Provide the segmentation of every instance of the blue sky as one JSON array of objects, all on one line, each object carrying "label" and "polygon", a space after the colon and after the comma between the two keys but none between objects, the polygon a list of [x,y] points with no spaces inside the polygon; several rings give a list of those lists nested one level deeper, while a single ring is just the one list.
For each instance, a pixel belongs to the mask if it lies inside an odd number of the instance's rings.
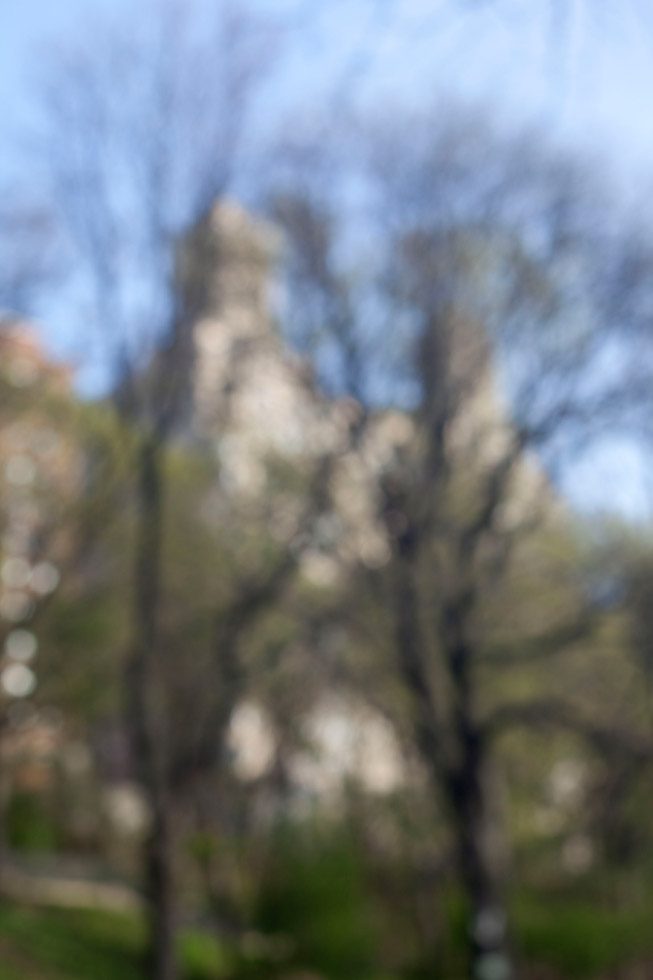
[{"label": "blue sky", "polygon": [[[653,154],[653,128],[650,105],[653,88],[653,7],[648,0],[568,0],[564,37],[554,38],[548,0],[487,0],[474,4],[464,0],[254,0],[249,5],[294,28],[280,66],[276,91],[280,105],[321,91],[345,69],[350,71],[358,89],[375,99],[423,97],[425,92],[446,91],[484,100],[504,114],[544,125],[564,138],[605,154],[623,170],[644,172]],[[4,0],[0,5],[0,131],[5,135],[8,120],[19,123],[28,110],[28,85],[42,51],[73,34],[80,23],[109,11],[124,11],[133,19],[135,4],[118,0]],[[11,165],[12,148],[3,137],[3,166]]]},{"label": "blue sky", "polygon": [[[653,172],[653,4],[648,0],[567,0],[565,25],[551,21],[549,0],[439,0],[253,0],[249,5],[290,30],[268,97],[266,112],[272,118],[332,95],[334,110],[354,97],[375,105],[450,95],[484,103],[503,120],[539,125],[561,142],[577,146],[613,168],[631,197],[647,195]],[[42,55],[75,34],[81,23],[110,14],[134,18],[134,0],[0,0],[0,182],[24,172],[24,155],[17,135],[30,120],[32,86]],[[595,506],[613,505],[632,514],[648,512],[649,498],[637,452],[622,446],[612,448],[577,474],[587,500],[594,494]]]}]

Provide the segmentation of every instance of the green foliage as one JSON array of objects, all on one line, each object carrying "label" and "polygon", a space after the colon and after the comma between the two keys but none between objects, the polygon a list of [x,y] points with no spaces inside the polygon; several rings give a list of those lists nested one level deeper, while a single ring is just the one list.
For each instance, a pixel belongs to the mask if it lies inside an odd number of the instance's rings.
[{"label": "green foliage", "polygon": [[[65,977],[71,980],[112,980],[119,977],[123,980],[141,980],[138,960],[142,937],[139,923],[125,917],[93,912],[45,910],[2,904],[0,908],[0,933],[13,950],[24,959],[25,970],[31,969],[34,980]],[[8,980],[1,971],[0,980]]]},{"label": "green foliage", "polygon": [[299,969],[311,969],[332,980],[363,980],[374,975],[375,949],[379,946],[366,895],[361,862],[353,842],[344,833],[318,830],[314,835],[301,828],[289,826],[280,832],[274,848],[275,858],[273,872],[264,888],[258,910],[257,925],[266,933],[288,938],[292,949],[290,966]]},{"label": "green foliage", "polygon": [[191,932],[181,937],[182,961],[184,965],[184,980],[218,980],[223,977],[228,978],[230,958],[212,937],[196,932]]},{"label": "green foliage", "polygon": [[44,620],[40,632],[47,657],[47,671],[42,676],[43,695],[52,703],[78,717],[90,718],[115,706],[120,678],[115,656],[124,642],[125,610],[118,597],[105,590],[94,595],[57,597]]},{"label": "green foliage", "polygon": [[532,900],[521,900],[514,911],[521,950],[527,961],[546,963],[560,971],[565,978],[592,978],[653,950],[650,928],[650,908],[636,913],[601,909],[595,902],[549,901],[536,903]]},{"label": "green foliage", "polygon": [[[96,911],[39,909],[0,902],[0,980],[109,980],[143,980],[141,962],[144,934],[141,921],[135,917]],[[226,975],[226,960],[211,937],[193,932],[182,935],[181,944],[184,980],[218,980]]]},{"label": "green foliage", "polygon": [[60,842],[59,830],[48,809],[47,803],[40,795],[24,792],[17,792],[12,795],[7,812],[7,839],[10,846],[18,851],[25,852],[52,852],[56,850]]},{"label": "green foliage", "polygon": [[[180,939],[185,980],[274,980],[310,972],[329,980],[461,980],[464,976],[464,909],[459,895],[451,892],[445,902],[448,924],[447,948],[430,963],[417,964],[391,976],[374,970],[374,951],[378,946],[362,888],[360,865],[350,841],[339,835],[317,848],[307,840],[293,841],[288,831],[279,841],[276,853],[280,866],[273,882],[267,887],[259,909],[260,926],[264,925],[278,937],[286,936],[293,954],[282,963],[220,946],[211,935],[189,930]],[[142,980],[143,923],[138,917],[97,911],[25,907],[2,901],[0,905],[0,980]],[[653,953],[653,940],[650,933],[651,907],[641,907],[634,913],[600,908],[593,900],[551,897],[546,900],[527,895],[514,904],[515,936],[525,978],[536,963],[546,967],[561,980],[594,980],[627,963],[647,960]]]}]

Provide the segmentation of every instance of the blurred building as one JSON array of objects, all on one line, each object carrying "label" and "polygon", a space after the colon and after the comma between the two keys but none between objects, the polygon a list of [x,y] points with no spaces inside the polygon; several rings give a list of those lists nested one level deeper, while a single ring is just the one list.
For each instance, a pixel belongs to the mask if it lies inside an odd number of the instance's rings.
[{"label": "blurred building", "polygon": [[45,350],[38,333],[33,325],[19,318],[9,316],[4,318],[0,317],[0,375],[5,382],[17,389],[28,389],[37,384],[62,393],[71,394],[74,374],[74,370],[70,364],[55,361]]},{"label": "blurred building", "polygon": [[240,493],[257,494],[263,487],[265,456],[275,452],[294,458],[315,457],[333,442],[333,406],[319,395],[306,365],[285,345],[274,326],[273,270],[278,244],[274,231],[233,203],[221,203],[211,210],[187,240],[181,254],[180,269],[186,308],[192,310],[195,354],[191,393],[190,425],[196,436],[211,441],[220,460],[222,479]]},{"label": "blurred building", "polygon": [[[179,271],[186,311],[192,322],[193,354],[182,433],[210,451],[217,465],[216,499],[224,510],[219,518],[229,524],[228,506],[241,509],[252,508],[266,495],[271,462],[280,458],[309,476],[325,457],[335,460],[330,470],[333,507],[315,523],[313,541],[302,545],[301,572],[314,585],[333,585],[359,563],[379,569],[389,557],[378,497],[379,474],[400,468],[410,453],[416,426],[408,413],[395,409],[376,412],[354,445],[350,437],[360,409],[351,399],[331,399],[320,390],[307,364],[282,340],[275,319],[274,266],[281,246],[275,230],[233,203],[222,203],[212,208],[179,249]],[[0,674],[0,697],[10,704],[30,697],[38,683],[37,639],[28,625],[35,606],[57,586],[59,574],[55,557],[63,548],[47,506],[72,490],[79,478],[79,451],[57,430],[47,399],[72,395],[72,369],[49,358],[31,325],[13,319],[0,324],[0,381],[6,392],[5,404],[22,404],[21,412],[6,411],[0,431],[0,497],[3,507],[0,556],[0,638],[5,647]],[[316,704],[305,733],[311,748],[291,759],[292,778],[308,795],[334,794],[338,783],[355,777],[372,792],[390,791],[402,780],[404,768],[390,723],[361,701],[330,697]],[[463,408],[454,419],[450,436],[458,460],[452,493],[452,511],[467,504],[478,474],[504,456],[513,434],[491,367],[486,340],[472,323],[458,323],[452,369],[467,392]],[[537,505],[552,512],[558,506],[540,467],[528,461],[516,468],[500,520],[516,524]],[[231,737],[235,758],[244,776],[266,762],[262,746],[273,739],[263,713],[249,702],[237,710]],[[269,530],[290,545],[302,500],[270,520]],[[47,741],[40,731],[38,757]]]},{"label": "blurred building", "polygon": [[[240,496],[255,497],[265,491],[267,461],[276,454],[299,465],[314,463],[328,453],[340,459],[333,473],[333,492],[337,503],[332,528],[339,527],[339,558],[381,565],[386,560],[384,537],[378,526],[378,502],[373,498],[380,471],[399,465],[415,434],[411,415],[397,410],[376,411],[353,450],[348,436],[361,408],[350,399],[331,399],[320,390],[307,363],[294,353],[280,335],[275,320],[275,263],[281,247],[276,231],[234,203],[218,203],[190,235],[181,251],[180,272],[187,307],[193,319],[194,359],[186,418],[193,435],[211,445],[220,465],[220,478],[223,488]],[[464,503],[484,469],[490,470],[508,451],[515,432],[509,422],[509,409],[497,385],[486,336],[475,324],[461,317],[452,327],[451,376],[463,394],[448,435],[459,474],[453,496]],[[541,468],[533,459],[517,465],[501,519],[514,525],[539,502],[552,513],[556,499]]]},{"label": "blurred building", "polygon": [[[212,209],[184,245],[180,266],[187,306],[194,314],[195,359],[186,416],[193,435],[211,447],[218,461],[222,489],[241,499],[254,499],[265,492],[268,463],[276,456],[308,471],[327,455],[339,459],[332,476],[337,509],[320,527],[341,562],[361,560],[378,565],[387,557],[382,533],[376,526],[376,507],[372,489],[379,470],[410,437],[412,429],[407,416],[397,412],[380,412],[367,428],[366,439],[353,450],[349,435],[360,408],[350,399],[331,399],[321,391],[307,362],[293,352],[280,335],[275,320],[274,267],[280,244],[275,231],[233,203],[222,203]],[[304,556],[305,572],[323,580],[337,573],[337,567],[326,558],[326,549],[308,550]]]},{"label": "blurred building", "polygon": [[[268,463],[275,455],[310,473],[325,455],[336,461],[330,470],[333,509],[317,523],[315,541],[302,549],[301,572],[317,585],[342,581],[355,564],[381,568],[390,556],[378,498],[381,473],[401,471],[412,450],[416,424],[409,413],[394,409],[375,412],[354,444],[349,438],[360,409],[351,399],[331,399],[319,389],[306,363],[283,341],[275,321],[274,265],[281,246],[275,230],[231,202],[216,205],[187,239],[179,256],[181,281],[194,325],[194,361],[186,416],[192,436],[211,448],[218,462],[221,497],[242,503],[266,497]],[[480,479],[510,453],[514,434],[507,406],[498,389],[486,336],[472,321],[461,318],[452,327],[450,375],[461,394],[459,409],[453,414],[448,439],[456,460],[448,505],[453,523],[472,507]],[[313,749],[292,759],[293,778],[308,794],[333,794],[337,782],[355,776],[371,790],[394,789],[405,770],[390,724],[366,705],[337,701],[331,696],[315,707],[306,736]],[[561,511],[547,479],[537,461],[524,458],[514,469],[498,519],[512,528],[538,511],[557,520]],[[249,703],[236,714],[232,736],[235,758],[245,773],[265,764],[264,746],[273,738],[259,709]]]}]

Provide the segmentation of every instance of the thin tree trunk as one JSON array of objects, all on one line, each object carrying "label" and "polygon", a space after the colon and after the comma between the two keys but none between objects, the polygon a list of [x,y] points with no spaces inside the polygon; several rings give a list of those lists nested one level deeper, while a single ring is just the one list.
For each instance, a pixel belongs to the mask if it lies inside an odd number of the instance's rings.
[{"label": "thin tree trunk", "polygon": [[148,906],[148,946],[146,950],[146,980],[176,980],[179,975],[176,947],[177,919],[177,897],[175,867],[175,840],[173,807],[169,799],[159,799],[154,803],[151,828],[146,843],[145,887]]},{"label": "thin tree trunk", "polygon": [[402,676],[413,701],[416,742],[437,792],[444,795],[451,815],[460,877],[468,908],[468,974],[471,980],[513,980],[514,972],[508,934],[504,882],[505,861],[497,825],[497,816],[485,733],[476,722],[472,672],[473,652],[465,637],[471,597],[463,593],[445,605],[439,631],[451,692],[452,705],[446,721],[441,717],[428,667],[428,649],[420,624],[419,600],[414,577],[416,538],[408,534],[399,538],[397,552],[397,574],[393,583],[397,648]]},{"label": "thin tree trunk", "polygon": [[485,734],[476,721],[473,699],[473,652],[466,641],[465,632],[466,614],[470,597],[464,594],[446,606],[443,621],[443,635],[446,647],[445,653],[453,687],[454,709],[453,715],[456,755],[445,776],[445,789],[453,818],[460,873],[468,904],[469,974],[471,980],[511,980],[515,976],[507,927],[507,912],[505,896],[505,857],[498,829],[498,818],[491,780],[490,759]]},{"label": "thin tree trunk", "polygon": [[515,976],[508,933],[502,855],[496,851],[497,841],[495,815],[482,752],[478,753],[478,746],[471,746],[456,771],[451,773],[448,783],[448,797],[455,824],[454,828],[461,879],[468,907],[469,973],[471,980],[510,980]]},{"label": "thin tree trunk", "polygon": [[159,690],[157,659],[160,643],[159,626],[163,524],[163,443],[154,435],[144,435],[137,457],[138,480],[136,544],[134,576],[133,647],[126,675],[127,690],[126,695],[129,732],[137,771],[149,805],[151,822],[145,845],[145,890],[148,912],[148,931],[145,968],[147,980],[176,980],[179,974],[176,952],[176,889],[174,867],[175,836],[174,832],[175,808],[169,785],[165,722]]}]

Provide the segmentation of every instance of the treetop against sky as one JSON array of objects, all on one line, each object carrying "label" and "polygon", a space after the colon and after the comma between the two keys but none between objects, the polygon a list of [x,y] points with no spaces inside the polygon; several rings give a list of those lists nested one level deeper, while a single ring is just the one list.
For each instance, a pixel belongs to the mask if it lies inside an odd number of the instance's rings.
[{"label": "treetop against sky", "polygon": [[[436,90],[486,102],[489,108],[554,129],[562,138],[596,148],[628,170],[646,170],[653,148],[653,129],[649,124],[648,94],[653,84],[653,12],[644,0],[496,0],[328,0],[251,0],[249,7],[267,17],[283,37],[282,50],[272,82],[266,88],[266,115],[284,112],[309,100],[319,102],[335,88],[346,97],[422,99]],[[135,7],[122,0],[5,0],[0,11],[0,129],[5,147],[3,169],[12,173],[20,149],[12,145],[11,131],[30,117],[30,85],[44,55],[75,36],[88,23],[110,15],[133,24]]]},{"label": "treetop against sky", "polygon": [[[264,87],[256,134],[306,109],[337,113],[353,105],[373,106],[393,101],[420,104],[440,96],[481,101],[504,122],[515,121],[541,127],[564,142],[590,149],[630,177],[630,191],[636,195],[646,177],[653,146],[653,128],[649,124],[648,94],[653,84],[653,16],[645,0],[604,0],[600,5],[584,0],[439,0],[251,0],[250,9],[270,21],[270,44],[277,46],[278,56]],[[125,0],[63,0],[55,5],[46,0],[6,0],[0,9],[0,134],[4,151],[0,169],[0,186],[31,174],[23,140],[16,135],[29,129],[34,117],[34,85],[45,61],[105,17],[124,23],[127,31],[134,28],[134,7]],[[636,483],[637,461],[622,449],[622,493],[629,498]],[[51,318],[64,337],[61,308]],[[614,448],[606,456],[608,470],[616,457]],[[197,0],[192,9],[209,9],[205,0]],[[153,8],[173,0],[150,0]],[[639,506],[623,500],[625,510]]]}]

